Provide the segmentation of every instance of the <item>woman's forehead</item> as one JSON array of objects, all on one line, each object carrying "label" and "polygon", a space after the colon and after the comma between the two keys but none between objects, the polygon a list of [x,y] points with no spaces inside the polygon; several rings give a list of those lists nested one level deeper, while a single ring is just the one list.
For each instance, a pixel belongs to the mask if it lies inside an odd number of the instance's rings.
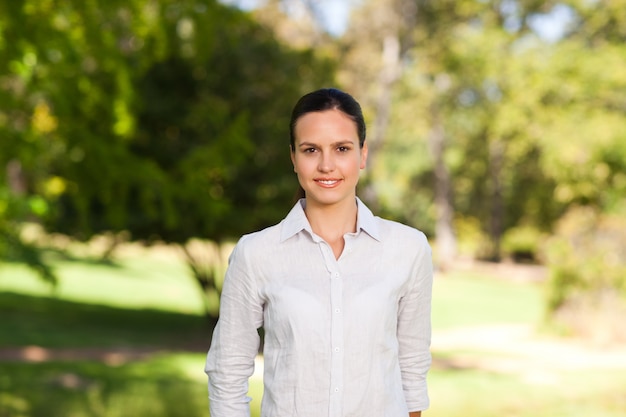
[{"label": "woman's forehead", "polygon": [[298,142],[315,139],[324,139],[335,138],[333,140],[358,141],[357,125],[350,116],[339,110],[332,109],[318,112],[311,112],[304,115],[297,120],[295,127],[295,135]]}]

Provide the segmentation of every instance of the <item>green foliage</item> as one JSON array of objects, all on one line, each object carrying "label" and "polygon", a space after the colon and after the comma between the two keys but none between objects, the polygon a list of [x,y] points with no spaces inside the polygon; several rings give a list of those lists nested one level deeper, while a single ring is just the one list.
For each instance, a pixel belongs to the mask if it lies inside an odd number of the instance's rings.
[{"label": "green foliage", "polygon": [[550,307],[555,310],[560,307],[570,298],[586,292],[592,296],[604,290],[616,290],[626,296],[626,241],[625,224],[623,216],[599,214],[596,210],[588,207],[572,208],[559,223],[557,233],[549,244],[548,261],[553,273]]},{"label": "green foliage", "polygon": [[545,239],[545,234],[531,226],[521,226],[508,229],[503,236],[502,245],[502,250],[504,254],[510,257],[517,262],[537,262],[541,260],[542,250],[543,243]]},{"label": "green foliage", "polygon": [[[0,167],[17,160],[23,167],[24,194],[44,200],[50,211],[38,217],[50,232],[61,233],[84,240],[101,233],[128,231],[130,239],[146,242],[158,240],[183,246],[195,236],[220,242],[277,222],[291,206],[297,188],[288,153],[288,124],[291,106],[304,91],[332,82],[333,63],[317,58],[312,50],[291,50],[278,42],[270,30],[255,22],[249,14],[212,0],[196,1],[98,1],[0,2],[0,104],[0,135],[11,139],[0,144]],[[197,276],[200,287],[213,286],[214,279]],[[0,181],[6,179],[0,170]]]},{"label": "green foliage", "polygon": [[42,251],[33,243],[25,241],[21,234],[23,222],[31,216],[44,214],[47,208],[46,202],[37,196],[25,197],[18,196],[5,187],[0,186],[0,267],[5,262],[22,262],[34,270],[41,279],[55,287],[57,283],[57,275],[51,266],[44,260]]},{"label": "green foliage", "polygon": [[626,89],[626,78],[622,73],[614,75],[605,68],[626,65],[626,52],[621,45],[608,45],[590,50],[583,49],[579,44],[569,41],[553,52],[546,70],[551,75],[548,79],[560,80],[551,85],[545,82],[545,91],[543,97],[545,113],[538,118],[544,134],[541,159],[541,169],[547,177],[553,179],[556,185],[554,196],[556,202],[566,205],[592,205],[604,211],[610,211],[620,204],[626,194],[623,173],[626,168],[626,151],[624,137],[624,114],[623,99],[616,96],[616,92]]},{"label": "green foliage", "polygon": [[474,259],[485,259],[491,252],[491,248],[489,238],[482,229],[480,220],[474,217],[463,217],[459,214],[454,221],[454,228],[458,236],[458,253],[463,257]]},{"label": "green foliage", "polygon": [[[617,327],[612,330],[612,338],[619,339],[626,337],[626,328],[623,323],[623,314],[626,310],[626,222],[623,215],[615,215],[603,214],[589,207],[572,208],[559,223],[557,234],[549,241],[547,262],[550,269],[550,277],[548,289],[548,307],[558,322],[573,331],[588,334],[591,329],[613,328],[613,322]],[[596,312],[607,310],[601,326],[594,320],[581,320],[581,317],[595,318]]]},{"label": "green foliage", "polygon": [[[32,149],[33,164],[40,166],[41,176],[29,178],[31,192],[44,195],[54,202],[47,224],[49,229],[85,239],[104,231],[129,230],[133,239],[148,240],[157,239],[184,244],[189,238],[198,236],[219,240],[276,222],[290,204],[296,188],[286,146],[289,112],[292,104],[302,91],[329,80],[329,63],[318,63],[310,51],[294,52],[277,43],[272,34],[242,12],[213,2],[160,2],[65,2],[63,7],[52,9],[51,2],[42,7],[8,5],[3,31],[5,37],[21,40],[5,50],[10,60],[8,79],[24,91],[18,96],[5,91],[18,106],[8,117],[22,116],[31,125],[4,126],[15,138],[53,148],[44,165]],[[23,22],[28,22],[31,31],[23,31]]]},{"label": "green foliage", "polygon": [[[301,92],[332,83],[336,61],[348,63],[340,75],[347,85],[363,85],[354,95],[377,95],[381,43],[391,25],[375,23],[365,12],[356,15],[346,36],[334,46],[317,50],[291,49],[277,41],[271,30],[254,21],[252,15],[214,1],[10,1],[0,2],[0,168],[18,162],[22,169],[20,199],[34,203],[32,215],[45,222],[48,230],[84,239],[103,232],[128,230],[132,239],[147,242],[159,240],[186,246],[194,236],[219,242],[277,221],[291,204],[296,187],[286,148],[289,109]],[[451,198],[459,225],[471,218],[471,237],[460,236],[465,251],[495,259],[508,253],[536,252],[536,239],[520,230],[526,228],[535,234],[552,232],[559,217],[571,207],[584,204],[604,213],[618,213],[626,195],[626,124],[624,100],[626,65],[624,1],[443,1],[418,3],[392,0],[364,3],[364,10],[403,10],[399,32],[403,71],[394,89],[389,135],[368,180],[379,193],[383,215],[413,224],[434,235],[437,212],[433,203],[434,166],[431,146],[433,128],[443,132],[443,161],[452,181]],[[573,16],[561,37],[550,41],[538,35],[532,22],[552,16],[557,9]],[[11,214],[0,228],[23,258],[38,266],[35,252],[19,249],[19,223],[25,219]],[[188,259],[201,287],[213,295],[217,291],[215,269],[202,267],[192,258]],[[0,169],[0,181],[16,192],[8,173]],[[389,22],[394,13],[381,13],[381,22]],[[374,112],[371,100],[364,103],[366,114]],[[405,12],[416,12],[414,26]]]},{"label": "green foliage", "polygon": [[[208,406],[205,384],[186,375],[187,370],[180,366],[181,359],[186,359],[188,369],[190,360],[182,355],[157,356],[149,361],[110,366],[104,363],[79,361],[36,364],[2,363],[3,373],[0,377],[0,417],[37,417],[65,415],[80,416],[136,416],[189,417],[206,415]],[[193,365],[200,361],[195,355]]]},{"label": "green foliage", "polygon": [[[394,216],[432,233],[437,214],[434,208],[434,161],[428,150],[433,128],[444,132],[444,162],[452,178],[452,198],[457,220],[477,219],[482,233],[492,240],[473,253],[495,252],[509,229],[529,227],[540,233],[550,233],[560,216],[572,205],[590,205],[604,212],[611,212],[621,205],[626,195],[625,111],[623,95],[626,85],[626,73],[613,69],[626,67],[626,51],[623,40],[624,14],[615,12],[626,5],[623,1],[611,2],[504,2],[467,0],[420,3],[417,7],[417,23],[411,35],[411,50],[407,52],[403,75],[395,88],[392,118],[387,141],[373,180],[381,191],[383,207]],[[531,22],[552,16],[556,4],[560,13],[570,12],[573,18],[559,39],[549,41],[537,35]],[[509,242],[503,242],[502,253],[491,253],[493,259],[505,254]],[[404,3],[389,1],[391,7]]]}]

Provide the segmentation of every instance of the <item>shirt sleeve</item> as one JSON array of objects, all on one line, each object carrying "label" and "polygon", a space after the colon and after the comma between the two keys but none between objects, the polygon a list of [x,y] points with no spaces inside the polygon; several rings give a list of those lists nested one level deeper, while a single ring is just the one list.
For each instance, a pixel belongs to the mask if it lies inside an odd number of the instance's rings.
[{"label": "shirt sleeve", "polygon": [[429,408],[429,400],[426,379],[432,360],[430,351],[431,331],[431,308],[433,273],[431,250],[424,235],[420,231],[421,238],[412,270],[412,282],[407,293],[401,298],[398,313],[398,323],[397,334],[399,345],[399,360],[405,397],[409,411],[420,411]]},{"label": "shirt sleeve", "polygon": [[214,331],[206,362],[205,371],[208,375],[209,405],[211,417],[250,417],[250,399],[247,395],[249,378],[254,373],[254,360],[258,352],[260,340],[257,329],[263,325],[263,306],[258,294],[255,278],[246,255],[245,236],[237,244],[230,257],[220,300],[220,316]]}]

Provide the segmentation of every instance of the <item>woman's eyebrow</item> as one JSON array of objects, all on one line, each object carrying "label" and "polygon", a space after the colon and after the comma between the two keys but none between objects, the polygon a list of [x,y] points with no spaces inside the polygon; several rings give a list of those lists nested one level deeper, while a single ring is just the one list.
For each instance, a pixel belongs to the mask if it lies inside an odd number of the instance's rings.
[{"label": "woman's eyebrow", "polygon": [[[349,140],[345,140],[336,142],[329,144],[333,147],[349,145],[354,145],[354,142]],[[298,145],[298,147],[304,147],[302,146],[311,147],[318,147],[319,145],[315,143],[309,142],[303,142]]]}]

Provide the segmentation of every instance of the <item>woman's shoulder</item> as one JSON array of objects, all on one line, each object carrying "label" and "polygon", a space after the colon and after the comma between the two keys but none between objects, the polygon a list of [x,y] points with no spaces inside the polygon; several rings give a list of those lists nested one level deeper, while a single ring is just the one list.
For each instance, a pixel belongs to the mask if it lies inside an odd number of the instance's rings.
[{"label": "woman's shoulder", "polygon": [[237,246],[250,247],[263,247],[274,242],[278,242],[280,238],[280,228],[278,223],[260,230],[252,232],[242,235],[238,242],[237,241]]},{"label": "woman's shoulder", "polygon": [[383,241],[394,241],[400,243],[411,243],[417,245],[423,245],[428,246],[428,240],[424,232],[416,228],[406,224],[383,218],[377,217],[380,227],[381,237]]}]

